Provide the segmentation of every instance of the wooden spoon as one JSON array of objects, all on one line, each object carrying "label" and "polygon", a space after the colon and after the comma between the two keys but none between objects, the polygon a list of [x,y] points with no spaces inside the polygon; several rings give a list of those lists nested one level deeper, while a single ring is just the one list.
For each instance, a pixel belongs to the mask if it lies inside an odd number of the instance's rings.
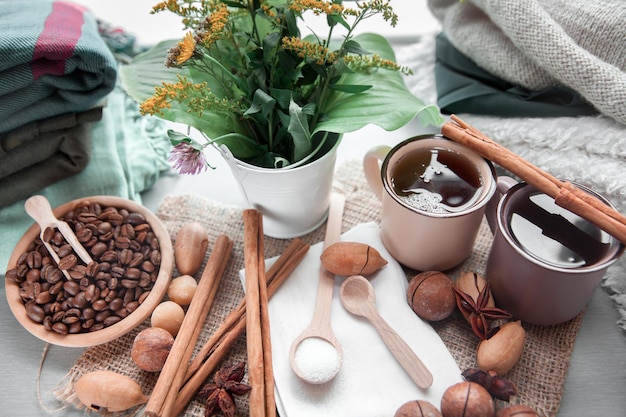
[{"label": "wooden spoon", "polygon": [[[49,228],[54,228],[60,231],[67,242],[71,245],[75,252],[86,265],[93,262],[89,254],[79,241],[71,228],[67,223],[56,218],[46,197],[39,195],[35,195],[26,200],[25,205],[25,211],[40,225],[40,237],[44,245],[47,249],[53,259],[58,265],[60,261],[59,256],[51,245],[44,238],[45,231]],[[67,279],[71,279],[67,270],[62,270]]]},{"label": "wooden spoon", "polygon": [[[302,379],[310,383],[317,384],[325,383],[333,379],[341,367],[342,359],[342,352],[341,347],[333,332],[330,322],[330,316],[332,296],[334,285],[334,276],[321,264],[316,302],[313,317],[310,323],[294,341],[291,346],[289,360],[293,371]],[[336,354],[336,366],[333,370],[313,376],[298,367],[296,357],[296,352],[303,341],[316,338],[321,339],[334,347]],[[345,195],[333,192],[330,198],[330,206],[323,247],[325,248],[338,241],[340,237],[343,211],[345,203]]]},{"label": "wooden spoon", "polygon": [[384,320],[379,314],[376,308],[374,288],[368,280],[361,276],[351,276],[345,280],[340,289],[340,298],[344,307],[351,313],[360,316],[364,317],[372,323],[391,352],[419,388],[428,388],[433,383],[433,377],[431,373],[408,345]]}]

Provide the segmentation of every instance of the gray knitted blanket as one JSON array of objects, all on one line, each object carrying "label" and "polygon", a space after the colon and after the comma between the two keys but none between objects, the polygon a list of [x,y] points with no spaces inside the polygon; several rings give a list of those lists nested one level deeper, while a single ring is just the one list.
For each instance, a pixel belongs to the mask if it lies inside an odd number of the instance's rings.
[{"label": "gray knitted blanket", "polygon": [[450,42],[479,66],[497,77],[532,90],[538,90],[553,86],[566,86],[576,91],[602,113],[626,125],[626,1],[620,0],[428,0],[430,9],[440,22]]}]

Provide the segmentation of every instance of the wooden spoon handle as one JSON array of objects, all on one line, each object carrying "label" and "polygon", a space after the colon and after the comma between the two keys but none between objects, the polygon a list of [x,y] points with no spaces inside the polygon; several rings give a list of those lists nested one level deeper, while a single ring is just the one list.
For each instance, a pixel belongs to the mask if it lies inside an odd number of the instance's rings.
[{"label": "wooden spoon handle", "polygon": [[393,355],[405,370],[418,387],[425,389],[432,385],[433,377],[431,373],[411,348],[400,336],[376,311],[372,311],[369,315],[370,320]]},{"label": "wooden spoon handle", "polygon": [[[313,320],[312,325],[320,324],[321,325],[330,326],[330,315],[332,295],[334,287],[334,280],[335,276],[322,265],[320,265],[319,281],[318,286]],[[328,218],[325,233],[325,237],[323,247],[324,249],[338,241],[341,234],[341,228],[343,213],[345,202],[345,195],[338,193],[331,193],[331,198]]]},{"label": "wooden spoon handle", "polygon": [[[58,229],[66,240],[72,247],[76,253],[85,264],[93,262],[89,254],[79,241],[70,226],[66,223],[56,218],[53,212],[49,202],[44,196],[39,195],[35,195],[26,200],[25,205],[25,210],[39,225],[41,229],[40,235],[43,241],[43,234],[46,228],[51,227]],[[50,253],[50,247],[44,242],[49,251]],[[53,257],[55,256],[51,253]]]}]

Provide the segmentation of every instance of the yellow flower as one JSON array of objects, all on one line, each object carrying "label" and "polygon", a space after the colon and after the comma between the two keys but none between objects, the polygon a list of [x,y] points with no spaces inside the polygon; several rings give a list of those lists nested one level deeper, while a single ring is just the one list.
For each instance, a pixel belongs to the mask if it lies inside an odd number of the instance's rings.
[{"label": "yellow flower", "polygon": [[286,37],[282,39],[282,44],[285,49],[293,51],[300,57],[315,61],[317,65],[322,65],[325,63],[332,63],[336,58],[336,54],[328,52],[328,49],[321,45],[308,42],[296,37]]},{"label": "yellow flower", "polygon": [[179,51],[178,56],[176,60],[177,65],[181,65],[192,57],[195,49],[195,42],[192,33],[188,32],[184,37],[182,41],[178,43]]}]

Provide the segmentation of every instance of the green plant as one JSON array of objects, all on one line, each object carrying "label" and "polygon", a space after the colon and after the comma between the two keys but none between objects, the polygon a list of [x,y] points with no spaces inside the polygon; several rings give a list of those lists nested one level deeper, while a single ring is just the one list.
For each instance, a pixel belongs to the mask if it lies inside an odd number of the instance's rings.
[{"label": "green plant", "polygon": [[[440,124],[442,119],[436,106],[426,106],[406,88],[401,74],[411,71],[396,64],[393,51],[384,37],[374,34],[353,35],[355,28],[365,19],[378,15],[394,27],[398,18],[387,0],[355,1],[352,8],[344,7],[342,0],[168,0],[154,6],[153,13],[168,10],[181,16],[184,27],[190,30],[180,42],[163,42],[135,58],[132,63],[121,68],[121,79],[128,93],[141,103],[141,112],[185,124],[200,131],[206,140],[201,143],[182,133],[171,132],[170,139],[175,147],[172,159],[181,172],[196,173],[207,163],[201,157],[202,149],[209,145],[225,145],[235,158],[258,166],[274,168],[299,165],[315,157],[330,132],[339,134],[357,130],[370,123],[393,131],[418,116],[422,124]],[[308,15],[324,15],[329,26],[326,34],[315,33],[302,39],[298,23]]]}]

